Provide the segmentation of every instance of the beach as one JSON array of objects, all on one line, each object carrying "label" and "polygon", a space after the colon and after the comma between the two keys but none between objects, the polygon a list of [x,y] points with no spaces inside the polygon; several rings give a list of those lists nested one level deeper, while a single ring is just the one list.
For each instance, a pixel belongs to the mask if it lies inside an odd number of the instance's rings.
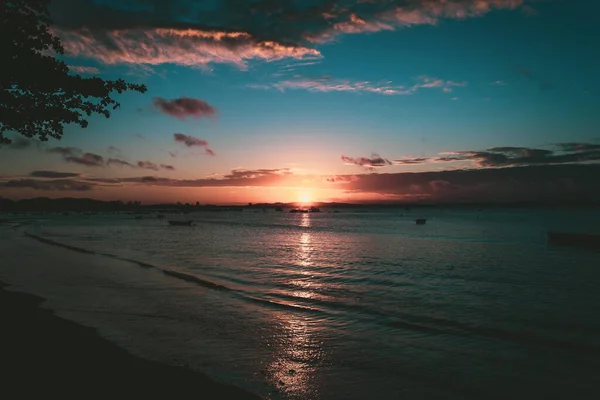
[{"label": "beach", "polygon": [[[169,398],[179,398],[191,395],[200,398],[260,399],[260,397],[240,388],[213,380],[198,372],[184,366],[168,365],[134,355],[102,336],[97,330],[60,317],[47,308],[47,299],[19,291],[19,274],[14,270],[22,270],[25,281],[31,278],[32,259],[43,254],[49,258],[35,258],[35,272],[51,267],[58,257],[63,265],[70,262],[75,267],[87,261],[85,256],[69,260],[67,250],[39,248],[33,240],[21,237],[22,231],[14,231],[8,234],[4,233],[0,246],[2,257],[0,273],[11,270],[15,286],[0,281],[0,312],[2,316],[0,336],[3,371],[2,392],[17,394],[19,398],[33,398],[58,396],[64,398],[128,397],[165,396]],[[46,279],[45,274],[39,274],[39,279]]]},{"label": "beach", "polygon": [[[558,226],[570,231],[582,230],[600,219],[599,213],[586,210],[374,210],[299,215],[287,213],[193,213],[194,226],[173,227],[152,215],[139,219],[127,214],[69,215],[35,215],[15,217],[17,225],[3,224],[0,230],[0,280],[8,285],[2,292],[2,306],[9,321],[4,345],[10,348],[10,364],[14,364],[10,382],[31,390],[60,389],[67,379],[73,394],[92,386],[104,391],[124,385],[134,392],[147,389],[149,394],[181,388],[181,394],[196,390],[213,399],[212,391],[241,390],[233,398],[255,395],[268,399],[361,399],[373,397],[415,399],[505,399],[517,394],[532,399],[592,398],[599,389],[595,373],[600,366],[598,311],[600,276],[597,251],[549,245],[545,231]],[[427,225],[415,225],[417,217],[427,218]],[[28,386],[31,381],[48,383]]]}]

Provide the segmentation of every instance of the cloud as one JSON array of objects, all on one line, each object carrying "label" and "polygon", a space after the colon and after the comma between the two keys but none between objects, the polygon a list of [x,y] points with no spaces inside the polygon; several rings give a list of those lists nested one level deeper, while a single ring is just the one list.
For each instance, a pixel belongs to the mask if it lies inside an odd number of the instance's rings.
[{"label": "cloud", "polygon": [[70,70],[78,74],[98,74],[100,73],[99,69],[95,67],[83,66],[79,66],[69,65],[69,70]]},{"label": "cloud", "polygon": [[394,165],[422,164],[430,163],[461,162],[469,161],[482,168],[548,164],[563,164],[600,161],[600,144],[590,143],[560,143],[553,145],[551,149],[545,149],[521,147],[496,147],[481,151],[458,151],[441,153],[437,156],[424,158],[406,158],[392,161]]},{"label": "cloud", "polygon": [[596,178],[600,172],[600,165],[554,165],[552,166],[523,166],[519,167],[461,170],[415,173],[375,174],[357,175],[355,180],[348,183],[341,183],[339,187],[350,192],[395,196],[399,199],[404,199],[447,202],[490,202],[521,201],[551,201],[586,199],[600,199],[600,184]]},{"label": "cloud", "polygon": [[173,136],[175,141],[183,144],[188,147],[200,147],[204,148],[206,154],[211,155],[209,156],[214,156],[215,154],[213,150],[209,148],[209,144],[206,140],[198,138],[188,135],[180,133],[175,133]]},{"label": "cloud", "polygon": [[107,150],[110,153],[119,153],[121,152],[120,149],[115,146],[112,145],[108,147]]},{"label": "cloud", "polygon": [[366,92],[384,95],[409,95],[413,93],[412,88],[408,88],[403,86],[393,85],[389,82],[381,83],[372,83],[368,81],[356,81],[340,79],[336,79],[330,76],[319,76],[321,77],[310,78],[298,77],[293,79],[285,80],[270,85],[256,86],[249,86],[255,88],[275,88],[283,92],[288,89],[301,89],[313,92]]},{"label": "cloud", "polygon": [[215,0],[208,3],[191,0],[166,1],[154,0],[143,1],[131,0],[98,2],[93,0],[54,0],[51,7],[56,33],[62,38],[67,54],[98,60],[106,64],[145,64],[150,65],[169,64],[202,67],[215,63],[224,63],[246,68],[250,60],[271,61],[285,59],[321,58],[321,54],[315,47],[316,43],[331,42],[341,35],[379,32],[419,25],[434,25],[443,19],[462,19],[481,16],[497,9],[518,9],[526,0],[349,0],[314,2],[310,1],[235,0]]},{"label": "cloud", "polygon": [[600,199],[600,164],[566,164],[564,165],[536,165],[500,168],[491,168],[408,173],[373,173],[331,176],[296,175],[285,169],[234,170],[230,174],[216,178],[193,179],[183,180],[152,176],[145,176],[117,179],[90,179],[90,184],[107,184],[121,186],[183,187],[188,188],[233,187],[296,187],[304,181],[315,182],[319,187],[374,198],[385,198],[395,200],[439,202],[483,202],[540,201],[548,202],[568,200],[591,199]]},{"label": "cloud", "polygon": [[167,100],[156,96],[153,101],[155,107],[165,114],[180,119],[184,119],[188,117],[200,118],[215,117],[217,113],[216,109],[205,101],[198,99],[183,97],[171,100]]},{"label": "cloud", "polygon": [[344,155],[340,156],[343,162],[349,165],[356,165],[364,167],[371,170],[375,168],[380,167],[388,166],[394,164],[390,160],[380,157],[379,155],[374,153],[370,158],[364,157],[349,157]]},{"label": "cloud", "polygon": [[315,77],[303,77],[297,74],[294,78],[284,80],[270,84],[249,84],[248,87],[256,89],[277,89],[283,92],[286,90],[306,90],[312,92],[341,92],[372,93],[384,95],[411,95],[422,89],[436,88],[448,93],[452,92],[455,87],[462,87],[467,85],[467,82],[461,82],[423,76],[417,78],[415,83],[404,85],[398,85],[394,84],[390,81],[383,81],[375,83],[368,81],[357,81],[346,79],[339,79],[328,75]]},{"label": "cloud", "polygon": [[140,134],[135,134],[134,136],[139,139],[145,140],[146,139],[145,136],[144,136]]},{"label": "cloud", "polygon": [[136,168],[136,165],[124,160],[115,158],[109,158],[107,161],[107,165],[111,166],[114,165],[124,167],[124,166],[132,168]]},{"label": "cloud", "polygon": [[80,174],[76,173],[65,172],[51,171],[44,170],[40,170],[38,171],[34,171],[29,174],[31,177],[44,178],[75,178],[80,176]]},{"label": "cloud", "polygon": [[422,164],[431,161],[430,158],[407,157],[407,158],[397,160],[393,160],[392,163],[394,165],[405,165]]},{"label": "cloud", "polygon": [[555,89],[555,85],[549,81],[543,80],[531,71],[520,66],[517,71],[520,75],[525,77],[531,81],[537,83],[540,90],[545,91],[549,91]]},{"label": "cloud", "polygon": [[45,180],[27,179],[17,179],[15,180],[11,180],[4,182],[0,182],[0,188],[27,188],[44,191],[89,191],[93,189],[93,185],[88,183],[78,181],[69,179]]},{"label": "cloud", "polygon": [[160,164],[160,167],[163,169],[173,171],[175,170],[175,167],[171,165],[164,164]]},{"label": "cloud", "polygon": [[20,135],[10,139],[12,143],[6,144],[0,143],[0,149],[5,148],[3,149],[16,150],[23,150],[31,148],[35,148],[39,149],[43,143],[39,141],[40,140],[27,138]]},{"label": "cloud", "polygon": [[101,167],[105,166],[104,158],[102,156],[92,153],[86,152],[85,154],[81,149],[73,147],[55,147],[47,150],[47,152],[60,154],[66,162],[78,164],[90,167]]}]

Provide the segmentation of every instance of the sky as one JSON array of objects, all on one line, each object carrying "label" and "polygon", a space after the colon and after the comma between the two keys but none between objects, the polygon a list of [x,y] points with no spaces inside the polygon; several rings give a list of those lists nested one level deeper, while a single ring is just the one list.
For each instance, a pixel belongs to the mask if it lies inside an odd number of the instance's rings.
[{"label": "sky", "polygon": [[600,78],[600,26],[596,23],[600,2],[585,0],[246,0],[53,0],[51,7],[54,33],[62,39],[71,73],[146,84],[148,92],[115,95],[121,106],[109,119],[93,115],[87,128],[67,125],[63,138],[42,143],[13,135],[13,143],[0,148],[0,198],[79,197],[152,203],[181,201],[217,204],[242,204],[250,202],[493,201],[600,199]]}]

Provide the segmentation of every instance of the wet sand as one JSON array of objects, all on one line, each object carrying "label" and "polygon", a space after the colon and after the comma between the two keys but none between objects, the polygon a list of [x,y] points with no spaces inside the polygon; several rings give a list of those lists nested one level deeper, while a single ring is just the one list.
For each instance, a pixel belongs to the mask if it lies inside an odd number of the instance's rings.
[{"label": "wet sand", "polygon": [[38,307],[45,299],[27,294],[9,291],[6,284],[0,282],[0,312],[2,319],[0,334],[3,393],[12,393],[20,398],[55,395],[63,397],[76,397],[115,396],[132,395],[138,397],[163,395],[175,398],[190,395],[201,398],[259,399],[259,397],[232,386],[219,383],[187,368],[166,365],[136,357],[100,336],[95,330],[58,317],[49,310]]}]

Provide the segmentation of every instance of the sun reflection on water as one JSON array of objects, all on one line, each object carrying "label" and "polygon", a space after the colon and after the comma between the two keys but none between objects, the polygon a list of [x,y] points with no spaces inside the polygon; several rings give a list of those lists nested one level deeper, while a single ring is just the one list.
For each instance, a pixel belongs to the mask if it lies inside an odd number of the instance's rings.
[{"label": "sun reflection on water", "polygon": [[[317,398],[318,390],[316,385],[317,369],[324,357],[323,342],[317,338],[317,334],[322,327],[318,317],[302,312],[291,311],[279,312],[274,316],[275,322],[281,329],[277,338],[272,360],[267,368],[268,375],[272,381],[279,389],[292,397],[305,398]],[[315,243],[313,243],[311,232],[304,232],[300,235],[295,256],[298,270],[306,278],[300,279],[290,279],[286,284],[299,288],[291,294],[299,298],[313,298],[315,294],[312,289],[320,284],[313,281],[314,277],[311,270],[314,266],[312,260]],[[300,223],[302,227],[310,227],[310,218],[309,214],[304,214]]]}]

